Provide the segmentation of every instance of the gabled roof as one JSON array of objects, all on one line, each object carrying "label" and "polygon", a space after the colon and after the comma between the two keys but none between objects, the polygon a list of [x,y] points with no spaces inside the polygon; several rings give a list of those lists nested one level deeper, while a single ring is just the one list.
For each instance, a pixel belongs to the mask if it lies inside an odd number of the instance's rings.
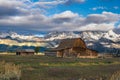
[{"label": "gabled roof", "polygon": [[33,49],[23,49],[19,50],[16,50],[16,52],[35,52],[35,50]]},{"label": "gabled roof", "polygon": [[85,42],[80,38],[75,38],[71,39],[63,39],[60,43],[58,47],[57,46],[56,50],[60,50],[69,48],[76,47],[86,48]]}]

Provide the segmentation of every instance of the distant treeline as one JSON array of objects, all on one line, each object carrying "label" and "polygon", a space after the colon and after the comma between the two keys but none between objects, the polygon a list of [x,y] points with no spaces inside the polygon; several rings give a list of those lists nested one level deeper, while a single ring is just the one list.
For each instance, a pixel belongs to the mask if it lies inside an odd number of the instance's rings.
[{"label": "distant treeline", "polygon": [[[0,44],[0,52],[16,52],[16,50],[27,49],[35,49],[37,47],[33,46],[15,46],[17,45],[11,46],[3,44]],[[43,52],[48,48],[43,47],[38,47],[40,48],[39,51],[39,52]]]}]

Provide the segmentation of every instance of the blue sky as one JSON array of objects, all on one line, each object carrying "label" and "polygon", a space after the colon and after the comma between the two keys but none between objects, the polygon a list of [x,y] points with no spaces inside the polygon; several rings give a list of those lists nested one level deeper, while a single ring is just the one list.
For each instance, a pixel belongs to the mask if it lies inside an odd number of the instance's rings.
[{"label": "blue sky", "polygon": [[79,31],[90,30],[94,31],[97,30],[106,31],[117,28],[120,28],[120,4],[119,6],[120,0],[0,0],[0,31],[5,31],[12,30],[18,32],[34,32],[57,31]]},{"label": "blue sky", "polygon": [[52,14],[51,15],[57,12],[58,13],[68,10],[72,11],[73,12],[78,13],[82,15],[87,16],[89,14],[93,14],[97,13],[100,14],[104,11],[106,11],[116,13],[120,13],[120,4],[119,6],[120,1],[118,0],[86,0],[85,2],[81,3],[76,2],[68,4],[65,4],[59,5],[50,9],[49,11],[51,14],[51,10],[55,9],[54,10],[56,11],[53,12],[52,10]]}]

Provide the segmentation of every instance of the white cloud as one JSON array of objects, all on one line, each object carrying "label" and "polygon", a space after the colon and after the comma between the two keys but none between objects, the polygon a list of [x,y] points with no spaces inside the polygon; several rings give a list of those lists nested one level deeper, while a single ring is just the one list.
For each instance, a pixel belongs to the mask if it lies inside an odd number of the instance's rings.
[{"label": "white cloud", "polygon": [[119,9],[119,7],[117,6],[112,7],[115,9]]},{"label": "white cloud", "polygon": [[85,2],[85,0],[73,0],[76,2],[81,2],[79,3],[84,2]]},{"label": "white cloud", "polygon": [[106,24],[108,23],[96,24],[93,23],[89,24],[85,26],[80,27],[79,29],[84,31],[85,30],[90,30],[94,31],[94,30],[107,31],[113,29],[114,29],[114,23],[112,23]]},{"label": "white cloud", "polygon": [[96,10],[106,10],[108,8],[101,6],[97,7],[90,8],[95,11]]},{"label": "white cloud", "polygon": [[120,19],[120,15],[118,14],[117,14],[110,12],[104,12],[106,11],[102,12],[102,14],[92,14],[88,15],[87,19],[86,17],[85,23],[96,23],[98,24],[103,23],[109,23],[118,21]]},{"label": "white cloud", "polygon": [[66,4],[77,3],[75,2],[79,3],[82,3],[86,1],[84,0],[54,0],[50,1],[44,0],[42,1],[40,1],[33,3],[33,6],[37,6],[45,8],[50,8],[60,4]]},{"label": "white cloud", "polygon": [[74,13],[70,11],[65,11],[65,12],[58,14],[56,14],[52,17],[57,18],[70,18],[76,17],[80,16],[76,13]]},{"label": "white cloud", "polygon": [[65,4],[70,5],[68,4],[77,3],[82,3],[86,1],[87,0],[65,0]]},{"label": "white cloud", "polygon": [[52,1],[42,1],[34,2],[32,6],[36,6],[42,8],[48,9],[60,4],[63,4],[67,1],[65,0],[54,0]]},{"label": "white cloud", "polygon": [[43,31],[55,31],[53,30],[62,31],[71,31],[78,30],[76,31],[83,30],[106,30],[113,29],[114,27],[115,22],[119,20],[119,16],[120,15],[109,12],[104,12],[101,14],[91,14],[87,16],[89,17],[82,17],[76,13],[74,13],[70,11],[65,11],[65,12],[48,17],[44,15],[36,13],[34,16],[34,14],[22,16],[14,16],[7,18],[2,19],[0,20],[0,24],[3,26],[7,26],[9,27],[10,25],[15,27],[13,28],[21,28],[26,30],[26,29],[30,30]]},{"label": "white cloud", "polygon": [[36,2],[35,1],[34,5],[56,5],[65,3],[65,1],[63,0],[57,1],[59,0],[55,1],[44,1],[40,2],[42,1]]},{"label": "white cloud", "polygon": [[116,10],[120,8],[117,6],[115,6],[111,8],[102,6],[98,6],[98,7],[89,8],[94,11],[99,10],[104,10],[115,9]]},{"label": "white cloud", "polygon": [[[54,5],[63,4],[68,1],[71,1],[69,0],[55,0],[51,2],[42,2],[42,1],[38,3],[36,2],[32,2],[29,0],[0,0],[0,8],[1,6],[0,10],[3,10],[0,13],[1,17],[0,15],[0,29],[5,28],[5,29],[9,28],[10,29],[21,30],[19,29],[23,30],[44,31],[51,31],[55,30],[60,31],[71,31],[78,30],[76,31],[83,30],[107,30],[112,29],[114,28],[114,24],[119,20],[120,20],[120,14],[116,14],[111,12],[105,12],[105,11],[100,14],[90,14],[86,17],[84,17],[76,13],[74,13],[71,11],[65,11],[61,13],[55,14],[51,16],[47,16],[42,13],[41,10],[43,9],[34,6],[37,5],[47,5],[45,4]],[[74,2],[83,2],[86,0],[74,0]],[[55,4],[52,4],[53,3]]]},{"label": "white cloud", "polygon": [[22,2],[21,1],[13,0],[0,0],[0,5],[3,6],[11,7],[16,6],[21,6],[22,4]]}]

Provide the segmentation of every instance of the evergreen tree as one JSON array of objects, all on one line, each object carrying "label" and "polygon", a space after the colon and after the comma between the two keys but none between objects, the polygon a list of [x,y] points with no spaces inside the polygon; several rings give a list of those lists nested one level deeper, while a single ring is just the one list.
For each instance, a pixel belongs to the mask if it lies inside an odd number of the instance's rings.
[{"label": "evergreen tree", "polygon": [[38,46],[36,47],[34,48],[36,49],[34,49],[37,54],[38,54],[38,53],[40,49],[40,47]]}]

